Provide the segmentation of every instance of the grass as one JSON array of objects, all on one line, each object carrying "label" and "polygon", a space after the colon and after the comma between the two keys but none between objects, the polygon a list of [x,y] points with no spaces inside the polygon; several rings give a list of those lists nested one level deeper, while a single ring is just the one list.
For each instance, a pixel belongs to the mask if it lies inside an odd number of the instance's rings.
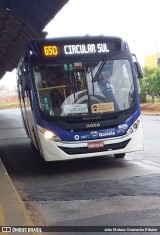
[{"label": "grass", "polygon": [[160,113],[160,103],[153,103],[155,104],[149,103],[145,103],[140,105],[141,106],[141,110],[146,111],[159,111]]},{"label": "grass", "polygon": [[6,109],[15,108],[19,108],[19,103],[7,103],[3,104],[5,103],[0,103],[0,109]]}]

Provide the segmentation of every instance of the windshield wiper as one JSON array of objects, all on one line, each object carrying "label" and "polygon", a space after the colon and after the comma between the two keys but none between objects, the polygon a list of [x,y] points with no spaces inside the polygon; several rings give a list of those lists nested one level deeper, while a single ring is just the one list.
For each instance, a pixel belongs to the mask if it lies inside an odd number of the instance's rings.
[{"label": "windshield wiper", "polygon": [[108,55],[104,56],[104,59],[103,59],[101,64],[95,75],[93,79],[93,82],[97,81],[98,77],[102,70],[104,65],[106,62],[106,60],[110,57]]}]

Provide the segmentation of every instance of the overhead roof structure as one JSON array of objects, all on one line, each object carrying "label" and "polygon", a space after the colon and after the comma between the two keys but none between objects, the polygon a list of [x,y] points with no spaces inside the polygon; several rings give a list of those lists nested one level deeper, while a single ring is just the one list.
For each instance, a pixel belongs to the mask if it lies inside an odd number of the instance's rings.
[{"label": "overhead roof structure", "polygon": [[50,22],[61,9],[69,0],[0,0],[0,79],[3,77],[6,71],[11,71],[16,67],[26,45],[29,41],[36,38],[43,37],[43,33],[42,31],[46,25]]}]

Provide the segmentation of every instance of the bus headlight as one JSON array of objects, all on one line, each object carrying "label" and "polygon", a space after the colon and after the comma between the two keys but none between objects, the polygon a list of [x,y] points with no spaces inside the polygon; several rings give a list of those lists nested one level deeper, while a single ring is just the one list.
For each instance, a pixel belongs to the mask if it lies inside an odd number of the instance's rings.
[{"label": "bus headlight", "polygon": [[141,119],[137,119],[128,130],[127,133],[130,134],[138,129],[139,126],[141,121],[139,120]]},{"label": "bus headlight", "polygon": [[55,134],[55,133],[48,130],[44,128],[42,128],[41,131],[43,133],[44,137],[45,138],[49,140],[56,141],[57,142],[62,140]]}]

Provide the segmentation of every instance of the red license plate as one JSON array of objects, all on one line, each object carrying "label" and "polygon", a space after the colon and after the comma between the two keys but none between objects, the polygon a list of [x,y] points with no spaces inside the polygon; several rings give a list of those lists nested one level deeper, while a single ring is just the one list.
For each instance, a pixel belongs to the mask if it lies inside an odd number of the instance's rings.
[{"label": "red license plate", "polygon": [[99,141],[95,142],[91,142],[87,143],[87,145],[89,149],[94,148],[99,148],[104,147],[104,142],[102,141]]}]

